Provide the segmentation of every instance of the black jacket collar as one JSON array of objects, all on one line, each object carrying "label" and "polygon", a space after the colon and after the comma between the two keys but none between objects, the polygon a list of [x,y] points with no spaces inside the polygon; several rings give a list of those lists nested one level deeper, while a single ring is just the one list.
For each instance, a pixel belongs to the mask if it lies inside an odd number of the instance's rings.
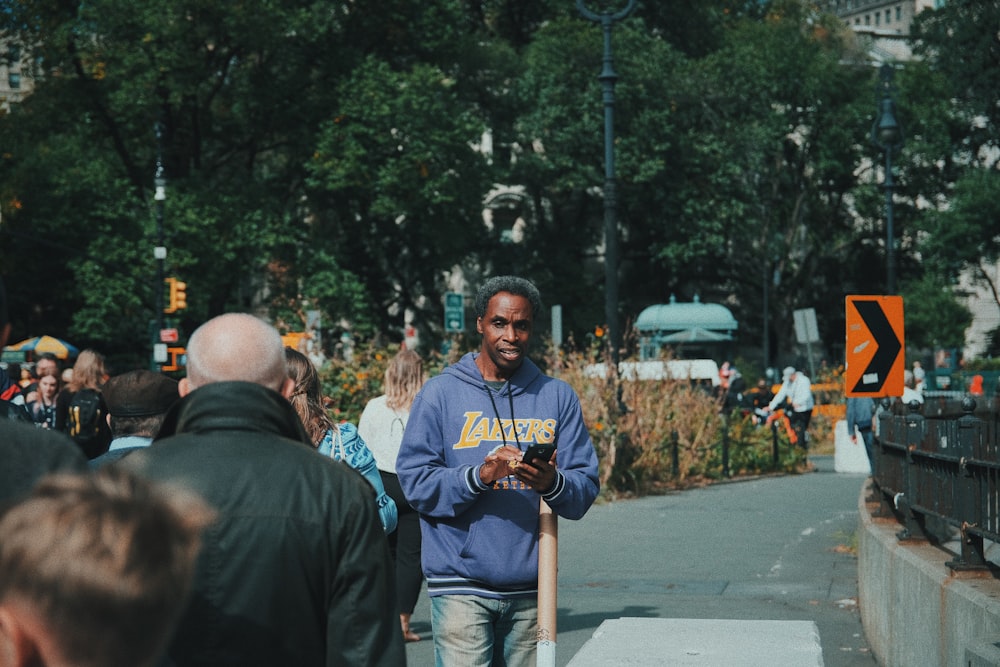
[{"label": "black jacket collar", "polygon": [[309,439],[296,412],[287,399],[278,393],[261,385],[245,382],[219,382],[206,385],[195,390],[177,402],[167,413],[156,440],[183,433],[218,431],[245,431],[264,432],[299,441],[309,445]]}]

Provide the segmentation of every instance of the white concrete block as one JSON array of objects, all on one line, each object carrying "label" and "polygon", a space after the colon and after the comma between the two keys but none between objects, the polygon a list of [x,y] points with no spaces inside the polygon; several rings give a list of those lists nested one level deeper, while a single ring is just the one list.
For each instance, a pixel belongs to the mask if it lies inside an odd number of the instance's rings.
[{"label": "white concrete block", "polygon": [[871,474],[871,467],[865,449],[863,441],[859,433],[855,445],[848,436],[846,420],[838,420],[834,428],[835,440],[835,447],[834,466],[835,472]]},{"label": "white concrete block", "polygon": [[823,659],[818,629],[814,621],[630,618],[605,620],[569,663],[568,667],[685,667],[823,667]]}]

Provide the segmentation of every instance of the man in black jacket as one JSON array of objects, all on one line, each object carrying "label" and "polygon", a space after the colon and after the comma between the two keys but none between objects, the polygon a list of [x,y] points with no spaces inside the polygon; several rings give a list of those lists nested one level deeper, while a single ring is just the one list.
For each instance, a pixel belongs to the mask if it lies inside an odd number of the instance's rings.
[{"label": "man in black jacket", "polygon": [[154,479],[179,484],[200,494],[218,513],[218,520],[206,531],[190,603],[169,648],[166,665],[405,665],[405,651],[395,606],[395,590],[387,544],[375,508],[374,491],[359,473],[314,451],[287,397],[293,385],[286,373],[283,346],[277,330],[247,314],[227,314],[209,321],[192,334],[187,348],[188,376],[179,385],[181,400],[170,409],[154,443],[114,464],[135,469]]}]

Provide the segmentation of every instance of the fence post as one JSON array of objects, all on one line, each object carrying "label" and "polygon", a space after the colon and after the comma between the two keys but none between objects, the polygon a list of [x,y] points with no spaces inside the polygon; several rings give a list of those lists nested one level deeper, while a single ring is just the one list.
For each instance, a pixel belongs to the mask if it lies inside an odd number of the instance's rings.
[{"label": "fence post", "polygon": [[774,471],[778,470],[779,464],[779,441],[777,419],[771,423],[772,441],[772,467]]},{"label": "fence post", "polygon": [[671,458],[672,474],[675,479],[679,477],[679,434],[677,430],[673,430],[671,433]]},{"label": "fence post", "polygon": [[883,481],[880,476],[884,469],[885,448],[882,443],[888,438],[892,416],[891,409],[891,399],[884,397],[877,404],[878,408],[875,417],[877,425],[876,436],[873,440],[875,461],[872,462],[872,475],[878,508],[873,512],[873,516],[889,518],[893,516],[893,507],[883,489]]},{"label": "fence post", "polygon": [[730,451],[729,450],[730,442],[729,433],[731,412],[726,410],[724,418],[724,427],[722,443],[722,473],[723,477],[727,478],[731,477],[729,466]]},{"label": "fence post", "polygon": [[962,401],[963,415],[957,419],[958,433],[957,452],[961,477],[956,478],[954,506],[956,512],[961,520],[961,550],[956,558],[946,563],[953,571],[981,570],[988,568],[982,534],[968,529],[983,526],[982,505],[979,501],[981,496],[981,476],[973,474],[972,468],[982,455],[983,422],[974,415],[977,405],[973,397],[967,396]]},{"label": "fence post", "polygon": [[922,518],[918,518],[911,505],[920,501],[916,484],[915,465],[913,461],[913,453],[923,442],[925,431],[924,417],[919,413],[920,405],[914,400],[906,407],[909,411],[905,418],[906,465],[904,467],[904,493],[898,494],[894,501],[897,510],[901,513],[903,526],[903,530],[896,534],[899,540],[927,540],[922,524]]}]

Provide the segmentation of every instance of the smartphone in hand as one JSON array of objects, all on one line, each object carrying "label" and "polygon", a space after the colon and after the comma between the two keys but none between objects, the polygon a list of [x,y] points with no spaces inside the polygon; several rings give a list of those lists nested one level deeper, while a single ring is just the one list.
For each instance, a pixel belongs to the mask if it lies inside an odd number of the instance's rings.
[{"label": "smartphone in hand", "polygon": [[534,465],[534,460],[540,460],[546,462],[550,460],[556,448],[556,443],[545,443],[541,444],[536,444],[529,446],[522,458],[523,462]]}]

